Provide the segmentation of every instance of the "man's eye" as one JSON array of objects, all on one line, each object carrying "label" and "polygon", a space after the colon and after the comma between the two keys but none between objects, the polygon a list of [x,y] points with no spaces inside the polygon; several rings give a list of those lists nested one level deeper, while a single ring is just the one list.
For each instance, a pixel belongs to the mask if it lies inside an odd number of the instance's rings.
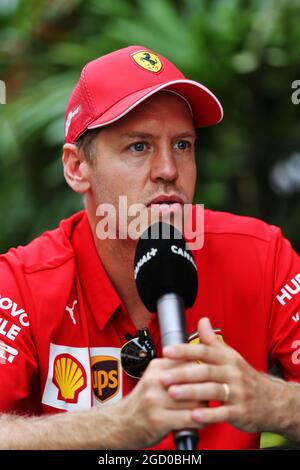
[{"label": "man's eye", "polygon": [[191,146],[190,142],[184,140],[180,140],[182,141],[178,141],[175,145],[175,148],[179,150],[185,150],[191,147]]},{"label": "man's eye", "polygon": [[145,143],[141,142],[139,142],[132,144],[129,148],[135,152],[143,152],[146,148],[146,147]]}]

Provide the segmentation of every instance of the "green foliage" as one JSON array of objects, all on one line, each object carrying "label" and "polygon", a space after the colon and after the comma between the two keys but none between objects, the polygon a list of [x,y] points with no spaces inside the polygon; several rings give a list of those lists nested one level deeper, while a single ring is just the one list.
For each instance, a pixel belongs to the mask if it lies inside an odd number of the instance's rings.
[{"label": "green foliage", "polygon": [[1,217],[0,252],[5,251],[10,246],[27,242],[42,231],[56,226],[60,219],[81,208],[81,199],[68,189],[64,181],[60,160],[63,140],[63,123],[65,106],[82,67],[86,62],[112,50],[132,44],[139,44],[160,52],[175,62],[188,76],[205,84],[215,92],[224,106],[225,114],[223,122],[215,128],[201,129],[199,135],[200,153],[198,161],[199,173],[196,200],[209,207],[258,217],[280,226],[296,248],[300,248],[300,211],[299,184],[290,191],[282,192],[271,182],[270,175],[275,165],[281,161],[285,162],[300,149],[299,118],[300,108],[291,103],[291,83],[300,77],[300,3],[295,0],[154,0],[57,0],[53,1],[21,0],[0,0],[0,78],[7,83],[7,105],[0,105],[0,211]]},{"label": "green foliage", "polygon": [[262,433],[261,437],[260,446],[262,448],[271,448],[273,447],[287,445],[287,442],[282,436],[274,434],[267,432],[263,433]]}]

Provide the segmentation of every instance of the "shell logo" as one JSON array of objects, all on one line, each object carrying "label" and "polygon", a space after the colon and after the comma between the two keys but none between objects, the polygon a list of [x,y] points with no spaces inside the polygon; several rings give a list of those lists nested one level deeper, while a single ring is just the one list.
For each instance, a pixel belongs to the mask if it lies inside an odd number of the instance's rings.
[{"label": "shell logo", "polygon": [[147,50],[142,50],[131,54],[132,59],[142,68],[154,73],[158,73],[162,68],[163,66],[161,61],[158,56],[151,52]]},{"label": "shell logo", "polygon": [[79,394],[87,385],[87,379],[85,370],[81,363],[76,358],[69,354],[60,354],[55,358],[53,368],[53,383],[58,389],[58,395],[57,399],[65,401],[67,403],[77,403]]}]

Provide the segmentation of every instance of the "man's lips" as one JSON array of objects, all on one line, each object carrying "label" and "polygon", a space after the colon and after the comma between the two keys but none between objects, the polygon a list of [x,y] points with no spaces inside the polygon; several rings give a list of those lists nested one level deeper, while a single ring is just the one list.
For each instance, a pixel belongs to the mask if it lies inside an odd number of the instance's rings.
[{"label": "man's lips", "polygon": [[162,196],[158,196],[152,200],[151,201],[149,204],[147,204],[148,207],[152,205],[169,204],[167,205],[175,204],[177,203],[182,205],[184,204],[183,200],[179,197],[175,195],[160,195]]},{"label": "man's lips", "polygon": [[146,206],[149,207],[156,212],[160,214],[171,214],[180,213],[182,212],[182,208],[184,204],[183,200],[178,196],[176,195],[161,195],[156,197]]}]

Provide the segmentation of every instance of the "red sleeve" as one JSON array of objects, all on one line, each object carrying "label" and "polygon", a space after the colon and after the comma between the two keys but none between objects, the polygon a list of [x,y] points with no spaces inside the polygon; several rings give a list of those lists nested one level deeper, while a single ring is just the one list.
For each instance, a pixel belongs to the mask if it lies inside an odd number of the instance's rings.
[{"label": "red sleeve", "polygon": [[300,382],[300,259],[298,254],[292,249],[291,245],[282,235],[280,230],[274,228],[274,244],[271,243],[271,256],[268,260],[274,260],[268,263],[267,270],[269,279],[272,285],[271,291],[272,299],[268,334],[269,342],[270,366],[275,363],[279,364],[285,379]]},{"label": "red sleeve", "polygon": [[31,411],[33,399],[32,390],[37,372],[37,364],[35,347],[31,335],[30,324],[29,320],[32,307],[29,290],[26,285],[25,277],[22,272],[22,267],[16,256],[12,251],[0,257],[0,385],[0,412],[18,411],[19,412]]}]

